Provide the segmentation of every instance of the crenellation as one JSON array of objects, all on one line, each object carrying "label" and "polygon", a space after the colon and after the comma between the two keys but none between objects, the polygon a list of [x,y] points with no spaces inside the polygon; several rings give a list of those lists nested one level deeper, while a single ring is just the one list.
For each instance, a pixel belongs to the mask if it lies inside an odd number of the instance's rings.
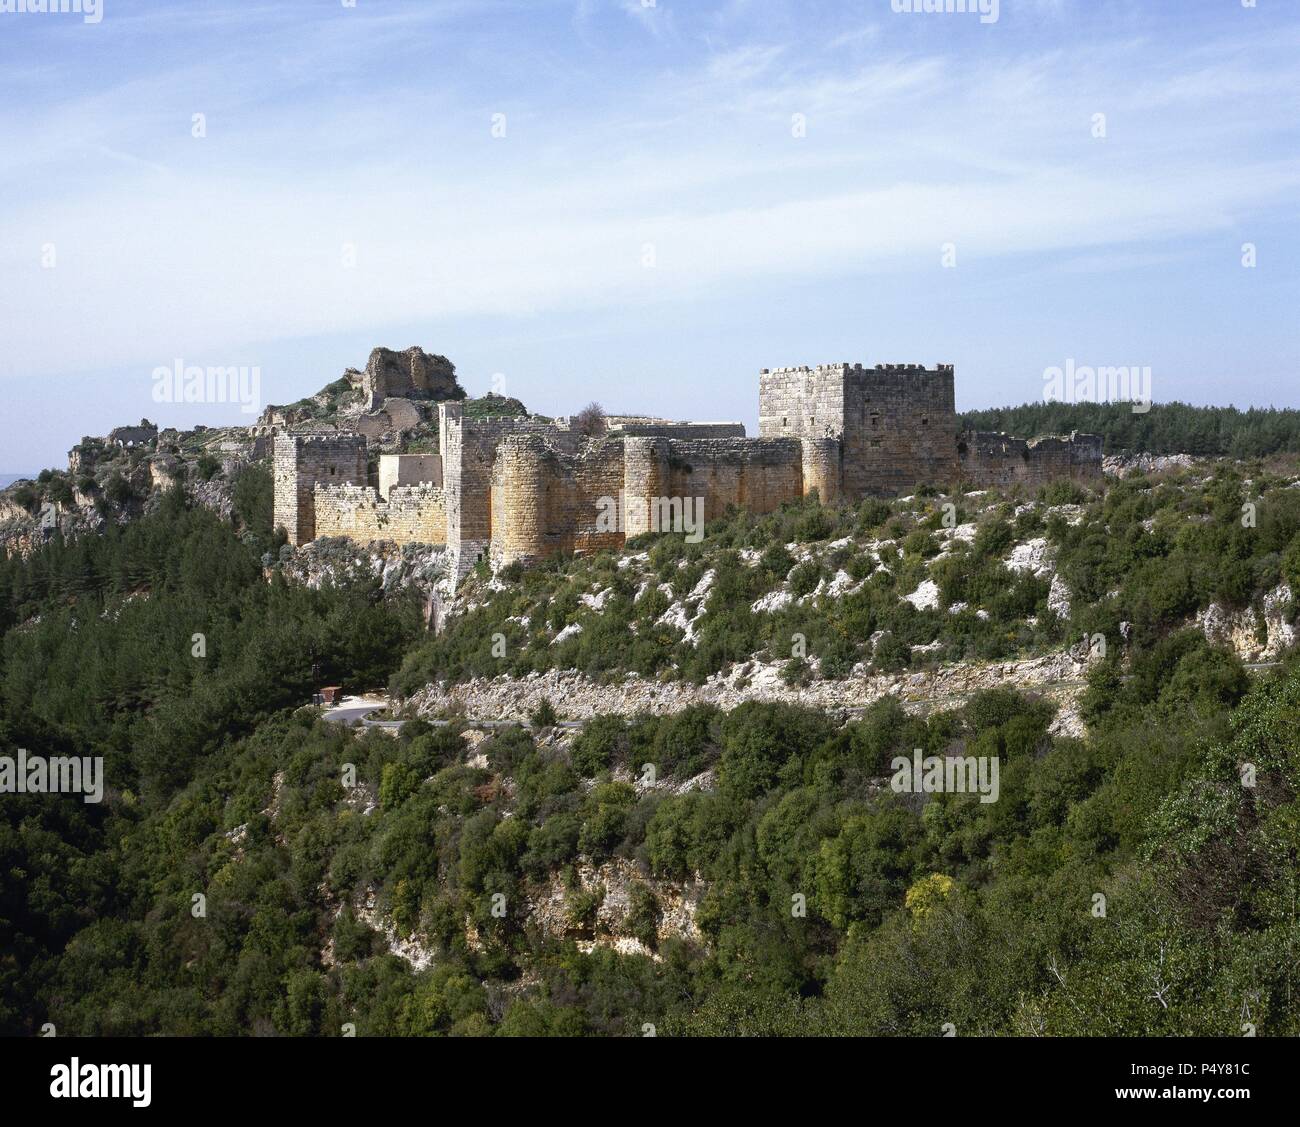
[{"label": "crenellation", "polygon": [[316,539],[315,514],[315,488],[317,484],[362,485],[367,481],[368,469],[365,438],[359,435],[333,434],[282,434],[275,435],[273,456],[274,524],[285,529],[290,543],[296,546]]},{"label": "crenellation", "polygon": [[361,542],[386,541],[397,543],[443,544],[446,540],[446,510],[443,488],[432,483],[392,486],[386,499],[373,487],[367,485],[318,483],[314,488],[315,537],[347,537]]}]

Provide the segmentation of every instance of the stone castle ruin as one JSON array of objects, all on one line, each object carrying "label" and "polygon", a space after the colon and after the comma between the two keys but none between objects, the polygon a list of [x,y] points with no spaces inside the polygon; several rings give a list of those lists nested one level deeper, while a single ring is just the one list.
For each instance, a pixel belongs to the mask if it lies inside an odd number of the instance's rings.
[{"label": "stone castle ruin", "polygon": [[[528,417],[465,418],[462,402],[448,397],[438,402],[439,448],[436,454],[381,454],[372,477],[365,434],[276,433],[274,440],[275,520],[295,546],[323,537],[446,545],[455,582],[484,558],[495,569],[563,553],[622,547],[626,540],[687,516],[710,521],[734,505],[761,514],[816,492],[823,502],[901,495],[923,483],[1034,487],[1057,478],[1097,479],[1102,473],[1102,438],[1077,434],[1022,440],[1000,434],[959,432],[952,365],[845,365],[771,369],[760,372],[760,436],[751,439],[741,423],[678,422],[639,416],[612,416],[603,434],[589,436],[563,417],[552,422]],[[367,409],[382,408],[384,396],[443,391],[444,373],[412,365],[367,374]]]}]

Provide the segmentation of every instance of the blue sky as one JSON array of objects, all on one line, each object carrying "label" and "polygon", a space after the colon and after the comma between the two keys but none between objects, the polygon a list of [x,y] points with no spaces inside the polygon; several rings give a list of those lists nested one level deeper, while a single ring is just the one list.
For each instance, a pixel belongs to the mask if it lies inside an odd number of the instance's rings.
[{"label": "blue sky", "polygon": [[[1300,407],[1300,5],[1289,1],[1002,0],[995,23],[970,14],[895,13],[889,0],[655,0],[387,0],[104,2],[100,23],[71,14],[0,13],[0,300],[2,304],[0,472],[59,465],[75,440],[144,417],[172,426],[249,422],[232,404],[156,404],[152,371],[174,363],[260,366],[262,402],[291,402],[364,361],[373,345],[421,346],[450,356],[472,395],[496,385],[540,412],[566,413],[595,398],[611,410],[756,423],[759,367],[834,361],[955,363],[959,408],[1041,399],[1044,370],[1064,363],[1151,366],[1154,399]],[[1256,267],[1242,267],[1244,243],[1256,246]]]}]

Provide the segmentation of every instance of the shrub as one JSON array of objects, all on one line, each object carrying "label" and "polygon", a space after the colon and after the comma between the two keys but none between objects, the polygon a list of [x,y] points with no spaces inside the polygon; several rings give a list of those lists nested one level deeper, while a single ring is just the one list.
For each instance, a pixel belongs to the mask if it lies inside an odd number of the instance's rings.
[{"label": "shrub", "polygon": [[553,727],[558,723],[559,717],[554,707],[548,698],[542,698],[538,705],[530,715],[531,722],[536,729],[543,729]]}]

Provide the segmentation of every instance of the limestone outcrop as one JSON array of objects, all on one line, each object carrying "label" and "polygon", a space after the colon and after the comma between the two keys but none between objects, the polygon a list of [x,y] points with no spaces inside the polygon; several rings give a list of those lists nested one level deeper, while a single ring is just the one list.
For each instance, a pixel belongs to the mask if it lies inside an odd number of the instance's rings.
[{"label": "limestone outcrop", "polygon": [[372,351],[363,374],[361,386],[367,411],[373,411],[381,407],[387,398],[446,400],[465,399],[465,393],[456,380],[454,364],[444,356],[427,353],[416,345],[400,352],[381,347]]}]

